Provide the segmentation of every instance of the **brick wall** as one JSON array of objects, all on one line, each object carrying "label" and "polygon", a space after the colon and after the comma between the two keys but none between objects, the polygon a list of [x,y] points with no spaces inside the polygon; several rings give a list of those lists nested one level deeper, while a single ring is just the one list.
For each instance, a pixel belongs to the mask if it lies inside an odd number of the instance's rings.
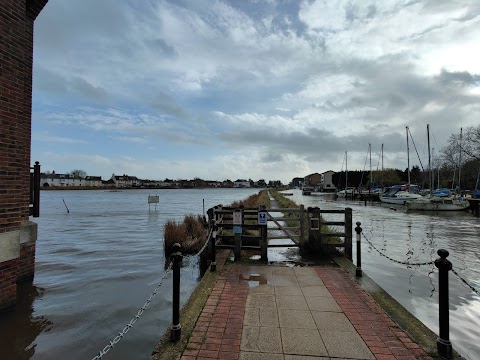
[{"label": "brick wall", "polygon": [[18,260],[14,259],[12,260],[0,263],[0,310],[4,310],[12,308],[16,303],[16,296],[17,284],[16,286],[17,276]]},{"label": "brick wall", "polygon": [[34,242],[25,244],[21,244],[20,249],[20,258],[18,259],[17,270],[17,281],[24,281],[33,279],[34,273],[35,261],[35,257],[36,243]]},{"label": "brick wall", "polygon": [[[33,58],[33,30],[34,20],[49,0],[1,0],[0,11],[0,249],[10,255],[0,265],[0,309],[15,304],[16,295],[17,267],[22,261],[21,276],[25,278],[33,266],[35,247],[34,243],[22,244],[21,249],[25,257],[11,255],[18,251],[19,245],[14,245],[21,226],[29,222],[29,186],[31,135],[32,68]],[[20,235],[17,242],[20,243]]]},{"label": "brick wall", "polygon": [[33,53],[33,28],[34,20],[48,0],[3,0],[0,9],[0,232],[5,232],[19,228],[22,223],[28,220],[29,212],[29,179],[31,136],[32,71]]}]

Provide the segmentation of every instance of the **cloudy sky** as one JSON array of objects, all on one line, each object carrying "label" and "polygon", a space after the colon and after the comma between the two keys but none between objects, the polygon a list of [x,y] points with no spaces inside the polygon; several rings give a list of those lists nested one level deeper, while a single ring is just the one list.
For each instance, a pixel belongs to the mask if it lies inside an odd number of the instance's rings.
[{"label": "cloudy sky", "polygon": [[[421,158],[426,156],[426,125],[430,123],[432,146],[438,151],[452,134],[480,122],[480,2],[476,0],[323,0],[311,1],[289,0],[171,0],[84,0],[80,1],[50,0],[35,23],[32,135],[32,161],[40,161],[43,169],[59,173],[80,169],[107,179],[114,173],[153,179],[202,178],[216,180],[244,178],[289,181],[294,177],[328,170],[341,171],[348,150],[348,170],[369,168],[368,147],[372,143],[372,164],[375,170],[380,162],[380,147],[384,143],[384,167],[406,168],[407,159],[405,127],[409,126]],[[412,146],[411,162],[418,162]]]}]

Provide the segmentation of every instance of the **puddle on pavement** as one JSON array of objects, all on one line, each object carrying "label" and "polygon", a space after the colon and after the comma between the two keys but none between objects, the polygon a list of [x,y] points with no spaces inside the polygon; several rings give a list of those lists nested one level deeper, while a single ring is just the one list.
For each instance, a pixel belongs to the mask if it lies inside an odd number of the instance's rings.
[{"label": "puddle on pavement", "polygon": [[268,284],[268,283],[267,279],[263,276],[257,273],[251,273],[247,276],[241,273],[239,276],[240,280],[247,281],[249,287],[255,287]]}]

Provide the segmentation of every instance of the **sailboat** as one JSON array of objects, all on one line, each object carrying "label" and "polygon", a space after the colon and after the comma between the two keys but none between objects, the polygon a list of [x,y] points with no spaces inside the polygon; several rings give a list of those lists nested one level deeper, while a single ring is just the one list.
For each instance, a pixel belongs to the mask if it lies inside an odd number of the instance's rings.
[{"label": "sailboat", "polygon": [[419,194],[418,195],[419,187],[416,185],[410,185],[410,166],[409,149],[408,126],[406,127],[407,149],[408,178],[408,184],[404,185],[397,185],[387,188],[379,197],[381,202],[391,204],[405,205],[409,201],[419,199],[423,197]]},{"label": "sailboat", "polygon": [[455,211],[464,210],[469,207],[469,201],[455,199],[443,196],[436,196],[432,194],[432,177],[431,164],[430,147],[429,126],[427,123],[427,131],[428,153],[429,167],[428,165],[429,172],[430,194],[426,197],[421,198],[407,201],[405,204],[408,210],[428,211]]},{"label": "sailboat", "polygon": [[353,197],[353,193],[354,189],[353,187],[348,187],[348,165],[347,161],[348,159],[347,155],[347,151],[345,151],[345,189],[337,192],[337,196],[340,197],[349,197],[347,196]]}]

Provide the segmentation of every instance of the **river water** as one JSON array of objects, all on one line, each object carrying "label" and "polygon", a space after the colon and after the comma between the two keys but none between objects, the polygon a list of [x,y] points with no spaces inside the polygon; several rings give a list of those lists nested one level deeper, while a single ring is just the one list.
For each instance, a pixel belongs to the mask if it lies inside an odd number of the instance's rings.
[{"label": "river water", "polygon": [[[163,239],[163,225],[168,219],[181,220],[187,214],[202,214],[204,198],[205,209],[220,204],[226,205],[258,192],[258,189],[224,189],[186,190],[176,190],[70,191],[41,191],[41,217],[34,219],[38,224],[35,276],[33,283],[20,286],[19,290],[21,301],[14,311],[0,315],[0,359],[91,359],[102,349],[130,322],[153,292],[164,272]],[[146,359],[171,322],[171,310],[172,286],[170,273],[151,304],[128,333],[105,357],[112,359]],[[196,284],[199,275],[196,257],[186,257],[181,272],[181,303],[185,303]],[[160,203],[155,211],[153,204],[149,209],[147,201],[149,195],[159,195]]]},{"label": "river water", "polygon": [[[14,311],[0,315],[0,359],[91,359],[121,331],[143,305],[158,284],[164,272],[163,243],[163,225],[167,219],[181,220],[185,214],[202,214],[205,199],[205,209],[218,204],[229,204],[255,193],[258,189],[182,190],[64,191],[41,191],[41,218],[34,219],[39,225],[34,284],[25,284],[19,287],[21,301]],[[398,261],[421,262],[435,260],[438,248],[445,248],[451,253],[449,258],[457,272],[476,288],[480,290],[480,221],[468,213],[440,213],[434,214],[406,213],[403,208],[358,202],[334,200],[328,197],[302,196],[300,191],[294,189],[292,199],[299,204],[329,209],[352,207],[354,222],[360,221],[365,235],[379,251]],[[363,240],[362,269],[368,275],[433,331],[438,334],[438,312],[437,269],[433,266],[407,266],[396,263],[380,255]],[[106,359],[146,359],[171,321],[171,279],[169,275],[148,308],[125,337],[107,354]],[[450,321],[452,346],[468,359],[480,359],[480,298],[450,272]],[[198,280],[198,266],[196,257],[187,257],[182,268],[181,303],[185,303]],[[269,260],[301,260],[296,249],[277,249],[269,249]],[[161,196],[157,211],[147,205],[148,194]]]},{"label": "river water", "polygon": [[[407,212],[403,207],[378,203],[365,203],[360,201],[336,200],[330,195],[322,196],[303,196],[299,190],[293,190],[292,201],[307,206],[317,206],[324,209],[352,207],[353,223],[360,221],[364,236],[382,253],[395,260],[411,263],[429,262],[438,258],[437,250],[441,248],[448,250],[450,254],[448,258],[452,263],[454,269],[472,286],[480,292],[480,220],[467,212],[441,212],[433,213]],[[438,270],[434,265],[424,266],[410,266],[397,263],[381,255],[363,239],[362,244],[362,270],[370,277],[434,332],[438,334]],[[468,359],[480,360],[480,297],[463,283],[457,276],[449,272],[450,308],[450,339],[455,350]],[[354,237],[353,258],[356,262],[356,245]]]}]

